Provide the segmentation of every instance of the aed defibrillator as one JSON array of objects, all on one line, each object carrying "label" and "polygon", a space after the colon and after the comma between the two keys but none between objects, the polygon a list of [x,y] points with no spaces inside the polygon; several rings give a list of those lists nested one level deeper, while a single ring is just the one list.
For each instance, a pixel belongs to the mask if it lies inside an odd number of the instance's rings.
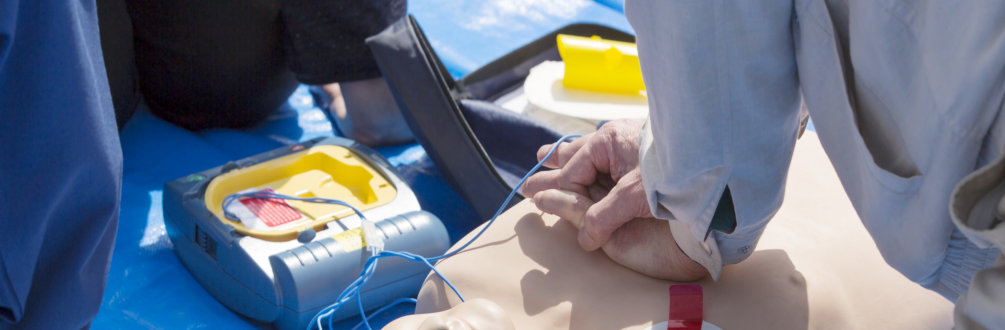
[{"label": "aed defibrillator", "polygon": [[[430,256],[441,255],[450,245],[444,224],[435,216],[421,210],[415,195],[384,158],[372,150],[349,140],[337,137],[313,140],[274,150],[180,178],[165,184],[163,205],[166,228],[177,255],[201,285],[219,301],[237,313],[261,322],[274,323],[279,329],[303,329],[317,312],[332,303],[347,286],[357,278],[370,254],[357,210],[374,224],[386,249]],[[415,296],[428,271],[425,265],[404,260],[387,259],[361,293],[362,303],[370,309],[376,309],[398,298]],[[249,192],[266,192],[305,199],[320,198],[344,202],[352,207],[287,199],[234,197]],[[358,314],[356,308],[341,308],[331,316],[336,321]]]}]

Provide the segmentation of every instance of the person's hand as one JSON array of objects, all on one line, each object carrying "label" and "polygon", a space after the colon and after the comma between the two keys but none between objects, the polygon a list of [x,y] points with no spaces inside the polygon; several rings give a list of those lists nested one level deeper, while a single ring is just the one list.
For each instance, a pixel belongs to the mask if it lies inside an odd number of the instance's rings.
[{"label": "person's hand", "polygon": [[370,79],[329,84],[317,86],[327,99],[327,111],[331,111],[334,115],[330,116],[337,128],[346,137],[368,146],[375,146],[397,144],[412,141],[414,138],[404,118],[399,110],[387,85],[383,78],[379,77]]},{"label": "person's hand", "polygon": [[[559,189],[573,192],[596,200],[584,213],[578,240],[583,249],[591,251],[601,247],[618,227],[632,219],[653,217],[647,204],[645,193],[641,184],[641,175],[639,171],[639,150],[638,137],[644,120],[620,120],[607,123],[596,132],[586,135],[570,143],[562,143],[544,165],[558,170],[539,172],[530,177],[523,187],[524,196],[533,196],[548,189]],[[544,145],[538,152],[538,160],[542,159],[552,145]]]},{"label": "person's hand", "polygon": [[[584,249],[590,251],[600,248],[613,260],[626,267],[653,277],[679,281],[692,281],[707,276],[707,270],[689,258],[677,247],[666,221],[654,219],[648,206],[641,178],[638,155],[639,151],[638,136],[644,122],[640,120],[624,120],[607,123],[599,130],[567,144],[560,145],[553,156],[544,165],[558,170],[536,173],[526,183],[523,190],[525,195],[532,196],[537,207],[547,213],[555,214],[579,227],[578,241]],[[538,151],[538,159],[544,158],[551,146],[547,144]]]},{"label": "person's hand", "polygon": [[[709,274],[706,269],[685,255],[677,245],[666,221],[649,217],[650,218],[634,218],[623,223],[612,232],[601,248],[607,256],[617,263],[628,268],[651,277],[674,281],[691,282],[705,277]],[[586,213],[595,204],[591,198],[572,192],[556,189],[551,189],[534,194],[534,203],[544,212],[557,215],[582,230]]]}]

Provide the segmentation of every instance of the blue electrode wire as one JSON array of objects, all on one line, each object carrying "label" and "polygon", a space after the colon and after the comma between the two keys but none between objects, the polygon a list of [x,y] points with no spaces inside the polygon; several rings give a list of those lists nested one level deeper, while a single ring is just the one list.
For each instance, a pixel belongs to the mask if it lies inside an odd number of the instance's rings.
[{"label": "blue electrode wire", "polygon": [[[580,134],[570,134],[562,137],[554,143],[549,151],[516,185],[495,213],[477,234],[458,248],[437,257],[427,258],[406,252],[396,251],[379,251],[371,250],[372,255],[366,261],[363,269],[357,279],[344,289],[335,302],[319,311],[308,324],[308,330],[316,325],[318,329],[322,329],[322,319],[328,317],[327,325],[329,329],[333,328],[331,317],[337,309],[349,301],[351,297],[355,297],[363,321],[352,328],[355,329],[361,325],[365,325],[367,329],[372,329],[362,304],[361,289],[375,273],[379,258],[397,257],[416,262],[423,263],[437,275],[442,281],[448,285],[461,301],[465,301],[456,287],[437,270],[433,263],[454,255],[465,249],[482,235],[495,221],[529,177],[538,170],[553,154],[559,145],[569,139],[581,136]],[[230,203],[241,198],[284,199],[315,203],[335,204],[345,206],[353,210],[363,221],[367,221],[363,213],[345,201],[315,197],[305,198],[291,196],[265,191],[255,191],[229,195],[222,201],[225,218],[235,221],[240,221],[236,216],[227,210]],[[405,302],[416,303],[414,298],[403,298],[395,301],[377,310],[372,316],[383,312],[395,305]]]},{"label": "blue electrode wire", "polygon": [[[332,204],[348,207],[360,217],[361,221],[369,221],[360,210],[348,203],[340,200],[316,197],[306,198],[287,195],[261,190],[248,192],[237,193],[226,196],[222,202],[223,214],[228,219],[237,222],[242,222],[239,218],[227,209],[230,204],[243,198],[270,199],[279,199],[300,201],[309,203]],[[372,257],[367,260],[366,266],[360,276],[342,293],[333,306],[339,306],[347,301],[354,291],[359,296],[359,289],[372,275],[376,271],[377,260]],[[359,303],[360,311],[365,322],[367,319],[361,303]],[[320,329],[320,313],[314,317],[318,320],[318,325]],[[334,313],[333,308],[328,315]],[[331,323],[329,318],[329,328],[331,328]],[[350,288],[356,288],[353,290],[347,290]],[[313,319],[311,323],[315,323]],[[369,325],[367,321],[368,329]]]},{"label": "blue electrode wire", "polygon": [[559,145],[569,139],[582,136],[581,134],[569,134],[562,137],[554,143],[547,154],[533,167],[526,174],[511,191],[507,197],[496,212],[479,232],[467,242],[458,248],[438,257],[430,258],[430,261],[435,262],[451,256],[465,249],[484,233],[494,222],[499,215],[504,211],[506,207],[528,178],[543,166],[543,165],[552,155],[557,149]]},{"label": "blue electrode wire", "polygon": [[360,309],[361,316],[363,320],[363,324],[370,328],[369,322],[361,303],[359,296],[361,292],[361,288],[372,276],[376,268],[376,262],[380,259],[390,257],[399,257],[411,261],[424,263],[429,268],[458,295],[462,302],[465,301],[455,286],[438,271],[427,258],[406,252],[394,251],[381,251],[381,252],[369,258],[364,265],[364,269],[356,280],[348,286],[334,303],[323,309],[315,316],[309,324],[309,328],[316,324],[319,329],[323,329],[321,320],[328,316],[327,324],[329,329],[333,329],[333,320],[330,316],[353,296],[357,296],[357,305]]},{"label": "blue electrode wire", "polygon": [[222,206],[224,215],[227,219],[237,222],[242,222],[238,217],[228,210],[229,205],[233,202],[242,198],[275,199],[293,200],[311,203],[328,204],[332,204],[344,206],[349,208],[353,211],[363,220],[367,220],[361,211],[350,204],[340,200],[315,197],[306,198],[287,195],[261,190],[242,193],[237,193],[226,196],[222,202]]},{"label": "blue electrode wire", "polygon": [[[416,304],[417,300],[414,298],[399,298],[399,299],[388,304],[373,312],[370,316],[375,316],[384,312],[395,306],[403,303],[407,303]],[[351,330],[354,330],[365,324],[365,323],[361,321],[351,328]]]},{"label": "blue electrode wire", "polygon": [[[386,257],[395,256],[418,262],[423,262],[454,291],[463,303],[465,301],[454,285],[448,280],[434,267],[432,263],[452,256],[466,248],[481,236],[495,221],[529,177],[538,170],[553,154],[559,145],[569,139],[581,136],[580,134],[570,134],[562,137],[554,144],[549,151],[516,185],[495,213],[477,234],[457,249],[436,257],[426,258],[405,252],[383,251],[367,260],[366,266],[358,279],[348,286],[335,302],[318,313],[309,325],[308,330],[316,322],[318,329],[322,329],[320,320],[331,315],[343,304],[348,300],[347,293],[350,295],[354,293],[359,297],[360,288],[368,281],[376,267],[376,260]],[[363,324],[368,329],[372,329],[361,303],[361,299],[357,298],[357,305],[359,306]],[[328,319],[328,328],[332,329],[332,318]],[[372,259],[375,263],[370,268]]]}]

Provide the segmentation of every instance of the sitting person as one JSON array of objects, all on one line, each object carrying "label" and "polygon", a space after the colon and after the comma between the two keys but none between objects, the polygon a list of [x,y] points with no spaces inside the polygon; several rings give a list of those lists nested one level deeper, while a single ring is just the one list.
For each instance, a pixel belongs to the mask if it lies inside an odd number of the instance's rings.
[{"label": "sitting person", "polygon": [[0,133],[0,201],[0,329],[79,329],[88,327],[98,312],[102,298],[119,220],[123,159],[99,44],[98,20],[92,1],[0,0],[0,118],[4,119]]},{"label": "sitting person", "polygon": [[406,0],[316,2],[312,1],[209,1],[98,0],[102,45],[120,129],[140,104],[140,94],[152,113],[183,128],[194,130],[217,128],[243,128],[260,122],[276,112],[300,83],[315,85],[315,90],[323,95],[335,129],[345,136],[371,146],[411,141],[412,137],[364,41],[368,37],[405,15]]}]

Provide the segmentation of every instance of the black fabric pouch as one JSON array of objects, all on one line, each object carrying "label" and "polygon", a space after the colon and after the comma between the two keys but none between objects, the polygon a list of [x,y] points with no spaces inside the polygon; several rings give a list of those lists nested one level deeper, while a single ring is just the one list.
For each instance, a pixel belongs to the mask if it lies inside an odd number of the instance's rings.
[{"label": "black fabric pouch", "polygon": [[[522,85],[531,68],[542,62],[560,60],[555,41],[558,33],[586,36],[596,35],[608,39],[635,42],[632,35],[608,27],[592,24],[572,24],[552,32],[494,61],[458,80],[452,78],[433,50],[415,19],[410,14],[367,40],[375,59],[415,137],[450,184],[473,208],[481,219],[490,218],[515,185],[536,163],[536,152],[541,145],[553,143],[561,137],[560,133],[532,119],[506,110],[491,102]],[[517,197],[509,206],[519,201]]]}]

